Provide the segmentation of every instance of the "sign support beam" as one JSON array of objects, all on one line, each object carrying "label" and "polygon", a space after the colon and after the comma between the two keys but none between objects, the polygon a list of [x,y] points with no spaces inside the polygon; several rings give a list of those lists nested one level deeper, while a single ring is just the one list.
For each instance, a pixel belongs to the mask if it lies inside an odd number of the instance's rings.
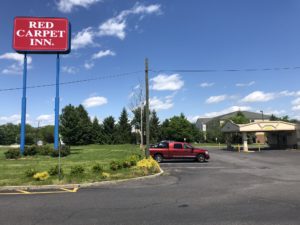
[{"label": "sign support beam", "polygon": [[23,94],[22,99],[21,116],[21,125],[20,142],[20,150],[22,156],[24,154],[25,146],[26,127],[26,99],[27,73],[27,55],[25,52],[24,56],[23,69]]},{"label": "sign support beam", "polygon": [[55,106],[55,120],[54,137],[54,148],[55,150],[59,150],[59,100],[59,86],[60,64],[60,59],[59,54],[57,54],[56,61],[56,89]]}]

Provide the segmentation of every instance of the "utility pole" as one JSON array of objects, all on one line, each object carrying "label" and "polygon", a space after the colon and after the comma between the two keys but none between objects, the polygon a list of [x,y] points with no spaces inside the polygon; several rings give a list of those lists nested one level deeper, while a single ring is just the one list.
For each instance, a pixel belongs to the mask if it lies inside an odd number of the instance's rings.
[{"label": "utility pole", "polygon": [[146,126],[146,148],[145,152],[146,158],[149,158],[150,155],[149,150],[149,142],[150,132],[149,115],[149,91],[148,74],[148,60],[146,57],[145,62],[145,76],[146,94]]}]

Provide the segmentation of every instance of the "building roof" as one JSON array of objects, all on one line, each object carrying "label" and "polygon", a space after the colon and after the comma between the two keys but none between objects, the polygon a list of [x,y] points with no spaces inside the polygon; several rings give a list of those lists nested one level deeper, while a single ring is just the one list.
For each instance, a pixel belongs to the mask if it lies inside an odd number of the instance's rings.
[{"label": "building roof", "polygon": [[[254,112],[246,111],[236,111],[234,112],[233,112],[226,114],[211,118],[199,118],[196,123],[197,124],[205,124],[212,120],[218,119],[219,120],[223,120],[230,119],[232,117],[237,116],[235,115],[239,112],[242,112],[245,116],[247,118],[251,120],[257,120],[262,119],[262,115],[263,114]],[[270,119],[271,116],[269,115],[265,115],[264,113],[264,119]]]}]

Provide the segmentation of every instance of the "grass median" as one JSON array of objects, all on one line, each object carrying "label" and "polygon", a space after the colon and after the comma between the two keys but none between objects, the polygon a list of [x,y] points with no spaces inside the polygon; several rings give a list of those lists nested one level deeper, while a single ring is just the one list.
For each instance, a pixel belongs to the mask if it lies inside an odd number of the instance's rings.
[{"label": "grass median", "polygon": [[[39,181],[30,176],[26,176],[25,172],[31,169],[37,172],[45,172],[58,165],[58,158],[54,158],[50,156],[43,156],[39,155],[23,157],[16,160],[7,160],[4,155],[4,153],[8,148],[0,148],[0,186],[19,185],[42,185],[55,184],[78,183],[93,182],[105,180],[115,180],[136,177],[154,173],[158,170],[149,170],[136,166],[131,166],[119,168],[113,171],[110,166],[111,161],[122,162],[133,155],[142,157],[143,159],[144,155],[137,145],[88,145],[86,146],[77,146],[71,147],[71,154],[66,157],[61,158],[61,165],[63,172],[63,176],[60,180],[57,175],[55,176],[51,176],[45,180]],[[71,169],[77,166],[84,168],[84,172],[73,175]],[[92,170],[95,165],[101,167],[100,171]]]}]

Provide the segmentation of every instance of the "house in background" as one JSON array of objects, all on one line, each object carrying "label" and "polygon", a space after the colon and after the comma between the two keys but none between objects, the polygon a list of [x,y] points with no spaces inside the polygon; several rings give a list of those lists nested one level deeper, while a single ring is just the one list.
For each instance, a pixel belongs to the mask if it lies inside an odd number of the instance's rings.
[{"label": "house in background", "polygon": [[[211,118],[199,118],[196,122],[196,127],[201,131],[205,133],[212,129],[215,129],[217,126],[220,130],[222,126],[222,125],[231,118],[236,116],[238,112],[240,112],[244,114],[246,118],[250,119],[250,123],[253,122],[266,121],[270,121],[270,115],[265,115],[262,113],[258,113],[247,111],[236,111],[231,113],[230,113]],[[256,142],[264,144],[266,139],[265,136],[264,132],[256,132],[255,134],[256,138]]]}]

